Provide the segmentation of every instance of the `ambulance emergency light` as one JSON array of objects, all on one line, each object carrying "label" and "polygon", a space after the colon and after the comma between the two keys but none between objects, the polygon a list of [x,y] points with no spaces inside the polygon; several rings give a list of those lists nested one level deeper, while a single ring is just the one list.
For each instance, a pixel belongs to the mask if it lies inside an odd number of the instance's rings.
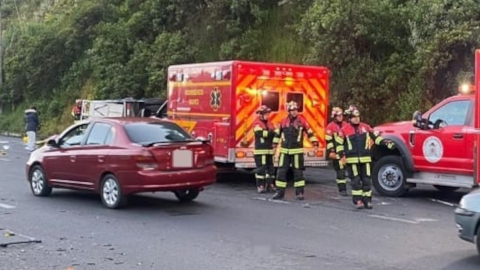
[{"label": "ambulance emergency light", "polygon": [[459,86],[459,93],[463,95],[473,94],[475,90],[474,89],[474,85],[468,84],[466,83]]}]

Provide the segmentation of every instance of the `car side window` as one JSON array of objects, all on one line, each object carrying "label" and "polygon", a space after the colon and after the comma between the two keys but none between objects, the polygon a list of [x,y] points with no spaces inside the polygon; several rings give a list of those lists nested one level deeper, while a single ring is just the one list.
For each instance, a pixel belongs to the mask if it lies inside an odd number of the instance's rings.
[{"label": "car side window", "polygon": [[83,139],[88,126],[88,124],[84,124],[77,127],[76,127],[68,132],[60,139],[59,144],[62,148],[67,148],[81,145],[81,143]]},{"label": "car side window", "polygon": [[86,143],[86,145],[103,145],[107,144],[107,139],[111,141],[112,137],[109,138],[109,134],[111,133],[112,127],[111,125],[104,123],[95,123],[88,136]]},{"label": "car side window", "polygon": [[432,124],[439,120],[442,120],[446,122],[448,126],[461,125],[466,125],[467,116],[471,102],[470,100],[460,100],[456,101],[452,101],[445,104],[430,114],[429,120]]}]

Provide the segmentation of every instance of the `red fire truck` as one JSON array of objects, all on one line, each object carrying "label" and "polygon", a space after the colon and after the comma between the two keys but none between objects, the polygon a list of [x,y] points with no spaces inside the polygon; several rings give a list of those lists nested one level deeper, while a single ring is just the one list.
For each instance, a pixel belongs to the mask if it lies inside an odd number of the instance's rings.
[{"label": "red fire truck", "polygon": [[479,107],[480,87],[480,49],[475,52],[475,85],[461,85],[459,94],[448,98],[442,101],[423,114],[418,111],[414,113],[412,121],[383,124],[374,129],[381,132],[382,136],[395,142],[398,149],[391,151],[383,147],[376,147],[374,153],[374,164],[372,172],[373,185],[378,192],[387,196],[401,196],[418,184],[432,185],[442,191],[452,191],[462,187],[467,188],[477,187],[480,180],[479,176],[478,163],[480,136],[480,111]]},{"label": "red fire truck", "polygon": [[296,101],[300,108],[299,112],[304,116],[312,127],[320,145],[319,151],[315,153],[311,144],[305,136],[305,166],[310,167],[324,166],[328,164],[325,157],[325,131],[329,91],[329,70],[323,67],[270,63],[264,63],[240,61],[225,61],[208,63],[177,65],[168,68],[168,103],[167,112],[168,118],[178,123],[196,138],[210,140],[215,150],[215,161],[228,167],[248,169],[255,168],[253,156],[254,134],[252,125],[256,117],[255,112],[261,105],[265,105],[272,109],[271,119],[276,124],[287,115],[285,104],[292,100]]}]

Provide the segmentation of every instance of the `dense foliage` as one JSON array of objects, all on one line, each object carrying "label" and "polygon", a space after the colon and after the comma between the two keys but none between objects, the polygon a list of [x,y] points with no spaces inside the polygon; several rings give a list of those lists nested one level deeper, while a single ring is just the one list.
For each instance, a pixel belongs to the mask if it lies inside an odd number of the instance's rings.
[{"label": "dense foliage", "polygon": [[365,119],[372,124],[393,120],[409,118],[415,109],[424,109],[437,101],[455,93],[460,82],[472,82],[473,51],[479,45],[480,21],[480,6],[473,0],[368,0],[360,1],[338,0],[120,0],[1,0],[3,17],[4,83],[0,90],[0,130],[22,130],[22,111],[33,102],[39,108],[46,132],[53,132],[64,127],[56,122],[67,123],[71,120],[68,115],[75,98],[159,97],[165,94],[167,66],[173,64],[234,59],[240,59],[325,65],[332,70],[331,103],[345,106],[353,102],[361,108]]}]

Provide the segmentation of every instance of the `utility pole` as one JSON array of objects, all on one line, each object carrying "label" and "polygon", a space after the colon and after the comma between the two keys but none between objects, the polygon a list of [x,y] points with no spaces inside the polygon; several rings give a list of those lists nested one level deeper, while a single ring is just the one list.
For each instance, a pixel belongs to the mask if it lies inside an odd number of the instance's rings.
[{"label": "utility pole", "polygon": [[[3,36],[2,17],[2,0],[0,0],[0,91],[4,90],[3,89]],[[4,101],[0,100],[0,114],[4,113],[3,112],[3,109]]]}]

